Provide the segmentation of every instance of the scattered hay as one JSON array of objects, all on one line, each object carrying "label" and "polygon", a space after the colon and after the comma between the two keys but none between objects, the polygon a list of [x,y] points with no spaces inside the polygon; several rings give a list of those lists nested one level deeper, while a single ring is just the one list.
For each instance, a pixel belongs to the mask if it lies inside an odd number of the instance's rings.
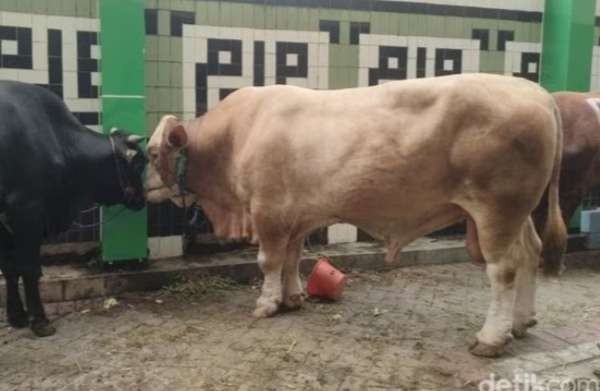
[{"label": "scattered hay", "polygon": [[237,282],[230,278],[226,277],[210,275],[202,275],[194,277],[178,276],[167,286],[163,290],[167,293],[183,299],[190,299],[195,297],[202,296],[218,291],[230,291],[238,288],[239,286]]}]

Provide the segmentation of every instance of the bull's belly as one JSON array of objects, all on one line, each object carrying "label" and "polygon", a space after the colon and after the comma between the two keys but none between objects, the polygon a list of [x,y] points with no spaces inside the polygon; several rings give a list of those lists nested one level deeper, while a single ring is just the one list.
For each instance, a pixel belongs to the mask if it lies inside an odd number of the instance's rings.
[{"label": "bull's belly", "polygon": [[413,208],[409,210],[389,210],[388,213],[375,212],[367,216],[340,216],[340,220],[353,224],[376,237],[397,242],[402,245],[406,244],[424,235],[449,226],[465,219],[466,213],[463,209],[456,205],[449,203],[448,204],[433,206],[417,210]]}]

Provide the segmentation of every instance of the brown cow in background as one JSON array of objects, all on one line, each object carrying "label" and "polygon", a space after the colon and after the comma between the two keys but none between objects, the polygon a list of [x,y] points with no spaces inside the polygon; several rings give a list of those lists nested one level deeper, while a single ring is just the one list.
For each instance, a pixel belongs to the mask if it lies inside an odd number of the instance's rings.
[{"label": "brown cow in background", "polygon": [[[600,93],[557,92],[553,95],[559,108],[562,121],[564,139],[559,192],[560,204],[564,221],[567,224],[587,193],[600,184]],[[534,212],[534,221],[539,232],[543,232],[547,207],[547,195],[544,193],[544,197]]]}]

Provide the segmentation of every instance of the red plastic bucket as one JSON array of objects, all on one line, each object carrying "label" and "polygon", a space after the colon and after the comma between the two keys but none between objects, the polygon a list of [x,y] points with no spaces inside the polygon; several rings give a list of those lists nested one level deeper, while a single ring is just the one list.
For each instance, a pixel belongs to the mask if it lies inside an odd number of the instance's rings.
[{"label": "red plastic bucket", "polygon": [[326,298],[332,300],[337,300],[341,297],[346,281],[346,276],[340,271],[335,268],[325,257],[319,258],[312,271],[308,279],[307,286],[307,293],[312,296],[316,296]]}]

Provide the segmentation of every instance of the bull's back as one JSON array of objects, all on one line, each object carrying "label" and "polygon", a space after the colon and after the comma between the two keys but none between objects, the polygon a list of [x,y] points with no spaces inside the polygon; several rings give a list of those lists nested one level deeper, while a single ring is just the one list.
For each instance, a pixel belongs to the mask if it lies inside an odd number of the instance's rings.
[{"label": "bull's back", "polygon": [[57,125],[62,122],[67,128],[69,123],[65,121],[65,110],[62,101],[51,93],[43,88],[29,84],[9,81],[0,81],[0,113],[3,119],[0,123],[0,186],[5,194],[10,191],[37,191],[42,189],[58,179],[59,172],[64,163],[62,152],[60,132],[67,129],[58,129]]},{"label": "bull's back", "polygon": [[[326,91],[317,91],[289,86],[278,86],[244,89],[232,94],[210,116],[230,115],[226,132],[236,141],[231,164],[242,184],[242,197],[249,196],[269,197],[284,208],[290,205],[323,208],[323,213],[346,214],[357,210],[358,205],[364,210],[400,213],[414,210],[414,205],[431,205],[442,202],[449,202],[466,182],[482,188],[498,183],[506,184],[506,173],[526,178],[537,170],[550,172],[556,135],[545,131],[554,122],[552,98],[535,84],[521,79],[490,75],[454,75],[445,77],[393,82],[371,87]],[[512,184],[505,191],[515,193]]]}]

